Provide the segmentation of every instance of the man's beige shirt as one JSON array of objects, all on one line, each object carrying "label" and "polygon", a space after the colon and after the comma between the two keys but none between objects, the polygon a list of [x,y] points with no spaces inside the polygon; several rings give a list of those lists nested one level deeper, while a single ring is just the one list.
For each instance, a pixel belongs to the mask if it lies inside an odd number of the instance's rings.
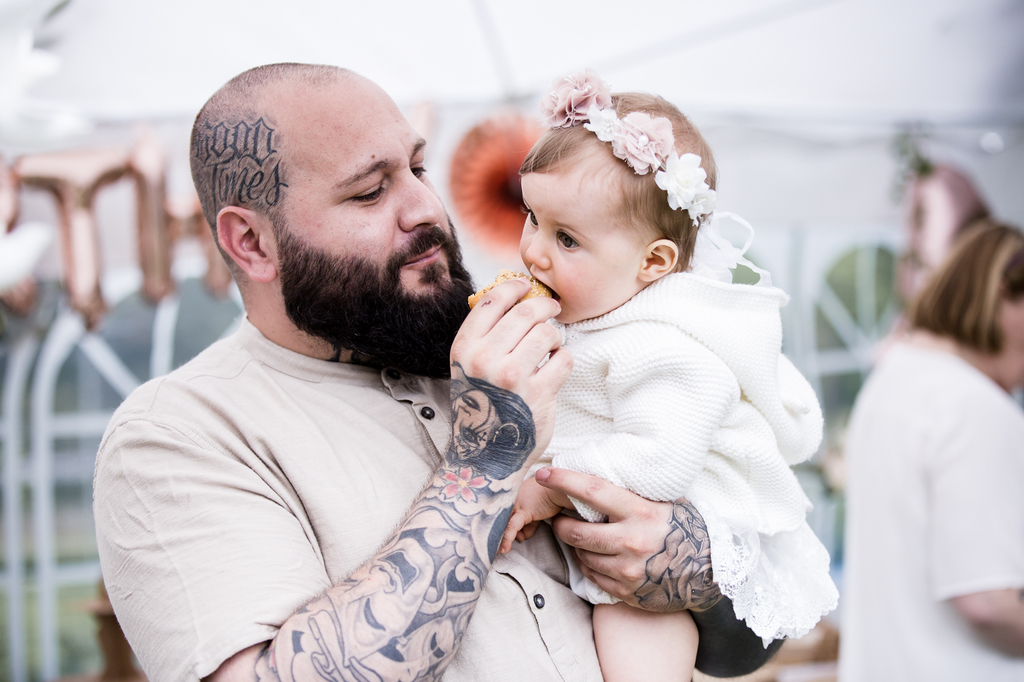
[{"label": "man's beige shirt", "polygon": [[[217,343],[171,375],[147,383],[128,398],[111,420],[97,457],[94,505],[103,578],[120,621],[151,682],[194,680],[210,674],[233,653],[271,638],[291,614],[366,562],[391,535],[440,463],[450,437],[448,384],[400,373],[316,360],[276,346],[245,320],[237,333]],[[568,591],[566,566],[546,526],[541,533],[496,561],[458,654],[444,677],[447,682],[480,681],[601,680],[593,644],[590,607]]]}]

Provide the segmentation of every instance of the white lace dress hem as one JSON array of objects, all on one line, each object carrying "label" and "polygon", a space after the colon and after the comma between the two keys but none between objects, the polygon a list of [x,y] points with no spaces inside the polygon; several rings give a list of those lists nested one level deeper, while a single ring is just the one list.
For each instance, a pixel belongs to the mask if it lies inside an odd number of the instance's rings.
[{"label": "white lace dress hem", "polygon": [[829,553],[805,521],[793,529],[770,534],[758,533],[753,518],[726,518],[708,505],[696,500],[691,500],[704,519],[710,540],[714,578],[722,593],[732,601],[736,617],[744,621],[753,632],[761,637],[766,647],[775,639],[804,637],[823,616],[835,609],[838,603],[838,592],[829,574]]}]

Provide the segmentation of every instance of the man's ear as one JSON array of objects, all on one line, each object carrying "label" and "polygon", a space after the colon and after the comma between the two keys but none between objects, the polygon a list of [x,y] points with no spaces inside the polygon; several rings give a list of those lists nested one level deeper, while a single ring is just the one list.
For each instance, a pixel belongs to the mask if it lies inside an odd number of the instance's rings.
[{"label": "man's ear", "polygon": [[638,277],[643,282],[653,282],[674,271],[679,258],[679,248],[671,239],[658,239],[647,246]]},{"label": "man's ear", "polygon": [[277,247],[272,222],[268,217],[246,208],[235,206],[229,206],[222,209],[217,217],[217,235],[221,247],[252,282],[265,283],[273,281],[278,275]]}]

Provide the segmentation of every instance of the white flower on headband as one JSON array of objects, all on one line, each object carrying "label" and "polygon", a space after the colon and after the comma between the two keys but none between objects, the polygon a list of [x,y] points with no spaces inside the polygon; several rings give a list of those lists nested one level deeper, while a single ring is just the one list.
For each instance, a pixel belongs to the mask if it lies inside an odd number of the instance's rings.
[{"label": "white flower on headband", "polygon": [[611,142],[614,138],[616,131],[620,126],[620,122],[614,109],[601,109],[595,106],[589,110],[589,122],[583,124],[584,128],[595,133],[599,140],[606,142]]},{"label": "white flower on headband", "polygon": [[667,192],[669,204],[673,210],[687,209],[695,224],[700,216],[713,212],[716,202],[716,192],[710,188],[706,181],[706,171],[700,166],[701,157],[688,152],[679,157],[674,150],[669,156],[664,169],[655,173],[655,181],[658,186]]},{"label": "white flower on headband", "polygon": [[708,189],[697,194],[688,209],[689,214],[696,224],[700,216],[709,214],[714,211],[717,201],[717,194],[715,190]]}]

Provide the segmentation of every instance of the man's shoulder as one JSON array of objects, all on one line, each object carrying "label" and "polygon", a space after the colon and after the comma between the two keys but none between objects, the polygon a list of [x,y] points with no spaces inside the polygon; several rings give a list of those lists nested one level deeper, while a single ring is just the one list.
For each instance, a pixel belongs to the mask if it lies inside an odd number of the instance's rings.
[{"label": "man's shoulder", "polygon": [[151,379],[139,387],[126,398],[115,412],[110,422],[110,426],[132,419],[145,418],[189,411],[189,403],[198,400],[208,401],[215,398],[221,386],[226,391],[232,382],[254,358],[232,335],[217,341],[182,366],[165,375]]}]

